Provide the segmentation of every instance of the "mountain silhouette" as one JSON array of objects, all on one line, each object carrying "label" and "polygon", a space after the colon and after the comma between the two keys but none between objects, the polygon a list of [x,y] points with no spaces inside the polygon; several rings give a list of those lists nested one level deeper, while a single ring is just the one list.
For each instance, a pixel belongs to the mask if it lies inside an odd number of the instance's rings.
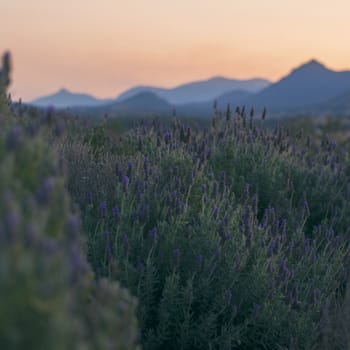
[{"label": "mountain silhouette", "polygon": [[263,79],[238,80],[216,77],[206,80],[196,81],[181,85],[171,89],[149,86],[140,86],[129,89],[114,99],[102,100],[86,94],[77,94],[63,89],[52,95],[39,98],[31,103],[37,106],[42,107],[53,105],[58,108],[73,107],[77,110],[77,105],[81,114],[89,110],[89,114],[103,111],[108,113],[129,115],[133,113],[143,115],[150,114],[169,115],[174,106],[180,116],[208,117],[212,115],[214,99],[218,102],[219,109],[224,110],[229,102],[233,110],[237,105],[244,105],[248,108],[253,107],[257,110],[266,107],[272,116],[311,111],[317,112],[321,109],[340,112],[349,111],[350,79],[350,71],[333,71],[315,59],[312,59],[294,69],[288,74],[275,83],[271,83]]},{"label": "mountain silhouette", "polygon": [[235,90],[239,90],[249,92],[257,92],[268,86],[270,82],[263,79],[257,79],[241,80],[229,79],[222,77],[214,77],[210,79],[192,82],[188,83],[172,88],[167,89],[158,87],[144,86],[135,87],[124,92],[117,99],[117,101],[121,101],[134,95],[146,91],[151,92],[166,100],[171,104],[176,105],[180,105],[189,103],[206,102],[211,101],[223,94]]},{"label": "mountain silhouette", "polygon": [[350,113],[350,90],[346,91],[346,92],[336,96],[329,100],[318,105],[313,108],[312,112],[317,112],[318,114],[322,113],[326,113],[336,115],[342,115],[346,114],[349,115]]},{"label": "mountain silhouette", "polygon": [[73,93],[66,89],[62,88],[57,92],[51,95],[46,96],[39,98],[35,100],[30,103],[31,104],[38,107],[43,107],[54,106],[57,108],[73,107],[80,106],[85,106],[87,107],[96,106],[107,103],[109,102],[106,100],[100,100],[90,95],[81,93]]},{"label": "mountain silhouette", "polygon": [[269,109],[276,110],[296,109],[317,104],[331,99],[345,92],[350,89],[350,71],[339,72],[331,70],[316,60],[313,59],[308,62],[291,71],[291,73],[280,80],[247,99],[243,101],[246,105],[261,108],[265,106]]},{"label": "mountain silhouette", "polygon": [[171,115],[172,110],[172,106],[165,100],[153,93],[148,91],[144,91],[125,99],[119,102],[115,102],[105,105],[93,108],[93,111],[99,114],[111,114],[116,116],[120,115],[124,116],[133,115],[139,116],[154,115]]},{"label": "mountain silhouette", "polygon": [[148,92],[153,94],[165,100],[170,104],[177,105],[189,103],[208,102],[225,93],[235,90],[240,90],[250,92],[257,92],[269,85],[269,81],[262,79],[238,80],[221,77],[215,77],[208,80],[195,81],[178,86],[174,88],[165,88],[149,86],[138,86],[127,90],[114,99],[99,99],[87,94],[75,93],[71,92],[66,89],[62,89],[53,94],[38,98],[30,103],[35,106],[42,107],[54,106],[58,108],[75,107],[91,107],[122,102],[141,93]]}]

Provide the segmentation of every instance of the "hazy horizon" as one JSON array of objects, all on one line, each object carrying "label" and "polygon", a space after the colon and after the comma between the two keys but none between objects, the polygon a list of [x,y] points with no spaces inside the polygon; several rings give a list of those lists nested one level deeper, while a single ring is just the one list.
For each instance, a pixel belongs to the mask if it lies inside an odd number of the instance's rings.
[{"label": "hazy horizon", "polygon": [[96,1],[70,0],[45,0],[13,0],[3,3],[0,18],[2,29],[0,33],[0,51],[10,50],[13,56],[14,71],[12,76],[13,84],[11,88],[14,98],[21,98],[26,101],[67,87],[70,91],[87,93],[100,98],[114,97],[134,85],[151,85],[169,87],[196,80],[203,80],[216,76],[238,79],[261,78],[276,81],[298,65],[314,58],[335,70],[345,70],[350,68],[350,48],[345,35],[350,4],[344,0],[335,0],[331,3],[319,0],[311,0],[306,4],[299,0],[282,2],[275,0],[240,0],[236,1],[226,0],[179,0],[175,3],[158,0],[139,1],[131,0],[127,2],[111,0]]}]

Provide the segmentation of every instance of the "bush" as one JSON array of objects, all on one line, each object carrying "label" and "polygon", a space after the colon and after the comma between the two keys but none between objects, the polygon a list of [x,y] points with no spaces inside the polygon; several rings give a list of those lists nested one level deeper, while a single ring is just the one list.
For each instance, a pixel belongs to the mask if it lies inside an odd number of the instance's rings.
[{"label": "bush", "polygon": [[[0,349],[137,349],[137,327],[135,315],[136,301],[116,282],[109,282],[105,280],[94,280],[94,275],[86,259],[83,236],[81,231],[79,214],[73,208],[65,188],[65,184],[58,159],[45,139],[45,127],[34,136],[29,122],[20,120],[6,112],[5,116],[0,116],[1,129],[0,136],[0,286],[1,293],[0,308]],[[5,96],[2,89],[0,96]]]},{"label": "bush", "polygon": [[329,144],[316,151],[311,144],[304,150],[302,144],[305,140],[292,140],[282,127],[272,132],[250,121],[243,112],[230,120],[216,117],[210,129],[189,129],[176,122],[171,130],[155,122],[144,122],[110,146],[116,148],[116,153],[101,152],[95,158],[93,148],[84,146],[84,152],[80,153],[82,140],[62,150],[68,173],[68,186],[82,209],[84,228],[88,238],[88,258],[96,272],[111,279],[117,278],[139,299],[138,316],[142,333],[142,344],[145,349],[246,349],[259,348],[272,349],[291,348],[310,349],[318,343],[325,309],[328,302],[341,293],[346,277],[347,241],[348,229],[347,222],[348,198],[344,189],[348,179],[340,165],[341,159],[334,147]]}]

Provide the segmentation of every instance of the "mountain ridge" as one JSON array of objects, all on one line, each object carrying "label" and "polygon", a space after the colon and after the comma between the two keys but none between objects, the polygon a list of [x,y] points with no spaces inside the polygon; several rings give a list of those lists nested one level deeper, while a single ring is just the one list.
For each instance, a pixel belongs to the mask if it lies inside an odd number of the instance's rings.
[{"label": "mountain ridge", "polygon": [[289,74],[254,95],[243,101],[246,104],[259,108],[266,107],[273,110],[284,109],[296,109],[314,105],[321,103],[337,96],[338,95],[350,90],[350,71],[333,71],[318,61],[313,59],[291,70]]},{"label": "mountain ridge", "polygon": [[[30,103],[40,107],[55,105],[60,108],[82,106],[82,99],[84,96],[87,106],[97,106],[102,104],[115,103],[119,102],[145,91],[151,92],[168,101],[168,103],[175,105],[196,102],[207,102],[226,92],[234,90],[258,91],[270,84],[267,79],[258,78],[243,80],[233,79],[216,76],[206,80],[202,80],[194,81],[179,85],[172,88],[166,88],[151,86],[136,86],[126,90],[113,99],[98,99],[91,95],[80,93],[71,93],[67,88],[62,88],[53,94],[37,98]],[[67,97],[67,103],[64,103],[65,93]],[[73,98],[75,94],[76,99]]]},{"label": "mountain ridge", "polygon": [[[253,107],[257,110],[265,107],[274,115],[304,111],[318,111],[322,105],[325,109],[341,111],[342,108],[349,111],[347,97],[350,90],[350,71],[334,71],[316,59],[311,59],[292,69],[274,84],[262,79],[235,80],[219,76],[214,76],[206,80],[199,80],[179,85],[172,88],[166,88],[151,86],[136,86],[125,91],[117,97],[113,99],[100,100],[90,95],[71,93],[68,89],[62,88],[52,96],[59,102],[63,98],[68,96],[73,106],[82,106],[82,100],[86,102],[86,106],[78,110],[91,109],[115,113],[120,112],[128,114],[133,113],[145,114],[160,113],[170,114],[173,107],[182,115],[201,116],[205,117],[212,115],[213,100],[217,100],[220,109],[225,109],[229,102],[233,108],[237,105],[245,105],[249,108]],[[48,105],[54,104],[48,102],[50,96],[35,100]],[[242,88],[242,83],[246,89]]]},{"label": "mountain ridge", "polygon": [[57,108],[73,107],[84,106],[94,106],[106,103],[108,103],[108,100],[99,99],[91,95],[84,93],[78,93],[70,91],[66,88],[62,87],[56,92],[52,94],[43,96],[36,99],[29,103],[38,107],[46,107],[53,106]]}]

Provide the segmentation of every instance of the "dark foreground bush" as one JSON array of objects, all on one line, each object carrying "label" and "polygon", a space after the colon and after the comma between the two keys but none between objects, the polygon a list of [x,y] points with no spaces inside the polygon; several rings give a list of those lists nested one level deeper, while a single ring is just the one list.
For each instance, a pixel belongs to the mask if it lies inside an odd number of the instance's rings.
[{"label": "dark foreground bush", "polygon": [[[136,301],[116,282],[111,282],[101,279],[96,281],[85,254],[79,216],[72,209],[69,197],[64,187],[64,183],[57,158],[40,134],[33,136],[33,129],[24,121],[16,121],[13,116],[8,114],[7,107],[2,104],[5,115],[0,115],[0,289],[0,349],[136,349],[137,339],[137,328],[135,315]],[[4,75],[3,70],[0,76],[2,82],[6,82]],[[6,95],[1,89],[0,98]]]}]

